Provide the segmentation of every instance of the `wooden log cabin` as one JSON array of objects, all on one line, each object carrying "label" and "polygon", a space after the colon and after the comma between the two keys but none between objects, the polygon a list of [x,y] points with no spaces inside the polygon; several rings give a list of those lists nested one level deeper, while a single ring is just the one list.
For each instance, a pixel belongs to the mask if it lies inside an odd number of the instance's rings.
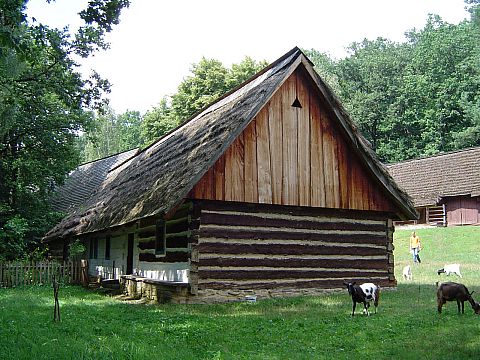
[{"label": "wooden log cabin", "polygon": [[316,73],[311,62],[298,48],[294,48],[262,71],[111,172],[95,193],[78,209],[71,213],[45,236],[52,246],[79,239],[86,244],[91,258],[96,257],[114,269],[104,272],[104,276],[120,278],[126,292],[162,301],[193,302],[237,300],[249,295],[266,296],[313,293],[341,287],[344,280],[373,281],[383,286],[395,286],[393,250],[393,220],[417,218],[417,214],[408,196],[396,185],[329,88]]}]

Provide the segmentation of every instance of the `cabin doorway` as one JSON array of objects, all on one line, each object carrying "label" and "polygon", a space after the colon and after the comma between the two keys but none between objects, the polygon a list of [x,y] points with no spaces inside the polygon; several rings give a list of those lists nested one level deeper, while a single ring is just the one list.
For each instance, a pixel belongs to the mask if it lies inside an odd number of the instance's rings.
[{"label": "cabin doorway", "polygon": [[133,259],[134,239],[134,233],[129,233],[128,236],[127,255],[127,264],[126,275],[130,275],[133,274]]}]

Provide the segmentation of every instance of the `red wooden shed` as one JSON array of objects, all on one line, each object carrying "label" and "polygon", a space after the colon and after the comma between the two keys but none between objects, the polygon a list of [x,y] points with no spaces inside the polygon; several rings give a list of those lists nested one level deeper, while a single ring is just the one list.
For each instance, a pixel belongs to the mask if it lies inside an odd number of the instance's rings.
[{"label": "red wooden shed", "polygon": [[416,223],[435,225],[449,226],[456,225],[468,225],[480,223],[480,146],[468,149],[440,154],[434,156],[411,160],[389,165],[388,169],[398,184],[404,188],[413,199],[416,208],[420,214],[420,220]]}]

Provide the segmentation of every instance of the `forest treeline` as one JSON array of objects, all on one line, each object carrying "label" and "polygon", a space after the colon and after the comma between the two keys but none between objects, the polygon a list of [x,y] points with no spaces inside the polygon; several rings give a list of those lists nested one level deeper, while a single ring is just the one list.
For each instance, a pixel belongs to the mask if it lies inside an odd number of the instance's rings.
[{"label": "forest treeline", "polygon": [[[42,256],[41,238],[62,215],[51,210],[49,200],[56,187],[66,179],[68,173],[81,163],[137,147],[145,147],[248,78],[267,65],[264,61],[256,61],[248,57],[228,68],[215,59],[202,58],[179,85],[176,93],[159,98],[159,104],[143,114],[134,109],[117,115],[104,100],[110,89],[110,82],[94,72],[86,79],[79,71],[77,58],[86,58],[109,47],[105,37],[119,22],[122,9],[129,6],[129,0],[101,0],[89,1],[86,9],[79,13],[83,25],[73,32],[69,28],[55,29],[26,16],[26,0],[0,0],[0,260]],[[304,49],[306,55],[314,62],[316,69],[337,95],[383,162],[393,162],[467,147],[480,145],[480,0],[464,0],[471,17],[458,24],[449,24],[432,15],[423,29],[408,30],[405,42],[396,43],[386,39],[366,40],[349,45],[349,54],[341,59],[335,59],[314,49]]]},{"label": "forest treeline", "polygon": [[[458,24],[449,24],[432,14],[423,29],[406,31],[406,42],[398,43],[382,38],[354,43],[348,47],[348,57],[335,59],[314,49],[304,49],[305,54],[314,62],[317,71],[336,93],[342,103],[382,161],[388,163],[480,145],[480,28],[478,19],[475,15],[476,4],[470,1],[471,18]],[[206,106],[224,93],[250,77],[267,64],[247,58],[228,69],[216,60],[203,58],[198,64],[194,64],[190,75],[183,80],[175,94],[163,97],[158,105],[142,116],[137,112],[131,111],[118,115],[107,109],[106,114],[97,118],[97,128],[81,137],[79,143],[85,161],[89,161],[132,148],[146,146],[157,139]]]}]

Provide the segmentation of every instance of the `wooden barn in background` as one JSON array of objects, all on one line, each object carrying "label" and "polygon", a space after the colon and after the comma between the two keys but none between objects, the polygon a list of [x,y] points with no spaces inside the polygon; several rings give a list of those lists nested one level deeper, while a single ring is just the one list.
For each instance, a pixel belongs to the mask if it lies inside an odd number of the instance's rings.
[{"label": "wooden barn in background", "polygon": [[[91,261],[90,273],[119,278],[128,293],[156,299],[171,299],[181,302],[219,301],[242,298],[247,295],[266,296],[309,293],[342,287],[343,280],[373,281],[383,286],[395,286],[393,251],[393,220],[415,219],[417,214],[409,198],[395,183],[353,124],[331,91],[314,70],[312,64],[298,48],[294,48],[255,76],[113,171],[90,198],[46,235],[52,247],[64,248],[63,243],[78,238],[88,244]],[[115,246],[115,256],[109,248]]]},{"label": "wooden barn in background", "polygon": [[395,180],[412,198],[415,206],[420,215],[420,219],[415,223],[445,226],[480,224],[480,147],[440,154],[435,156],[411,160],[389,165],[388,169]]}]

